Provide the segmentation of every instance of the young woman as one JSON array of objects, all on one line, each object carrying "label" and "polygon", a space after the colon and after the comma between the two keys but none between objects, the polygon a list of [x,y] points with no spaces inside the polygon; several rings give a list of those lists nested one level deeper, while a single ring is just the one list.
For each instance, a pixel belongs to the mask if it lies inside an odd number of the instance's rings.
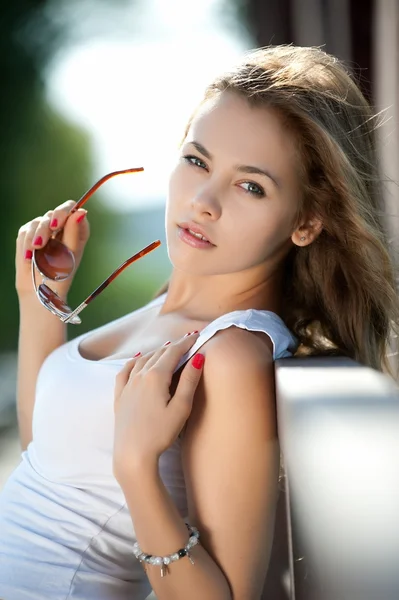
[{"label": "young woman", "polygon": [[[222,74],[209,87],[186,128],[171,177],[166,212],[167,245],[173,271],[167,287],[145,307],[66,343],[66,325],[40,305],[31,282],[32,251],[45,247],[53,230],[62,230],[62,241],[73,250],[78,265],[90,232],[85,211],[69,201],[22,227],[17,239],[16,284],[20,305],[18,410],[23,457],[0,494],[0,596],[6,600],[140,600],[154,590],[158,600],[253,600],[261,595],[268,566],[278,485],[280,455],[276,427],[273,367],[275,358],[308,354],[342,354],[380,370],[387,370],[388,339],[399,315],[392,264],[383,227],[371,109],[342,64],[319,49],[284,46],[250,51],[230,72]],[[72,278],[53,286],[65,301]]]}]

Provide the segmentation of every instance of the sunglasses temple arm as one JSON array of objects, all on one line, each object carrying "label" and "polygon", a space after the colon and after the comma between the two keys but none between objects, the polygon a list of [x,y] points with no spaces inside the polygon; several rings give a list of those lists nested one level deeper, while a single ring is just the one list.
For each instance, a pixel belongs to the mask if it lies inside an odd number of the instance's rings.
[{"label": "sunglasses temple arm", "polygon": [[38,295],[38,290],[36,280],[35,267],[34,262],[35,261],[31,260],[31,270],[33,286],[35,291],[36,295]]},{"label": "sunglasses temple arm", "polygon": [[142,166],[137,168],[133,168],[122,170],[112,172],[107,174],[100,179],[87,191],[83,195],[77,202],[69,214],[73,214],[75,212],[84,205],[89,198],[94,194],[101,185],[116,175],[133,173],[143,171],[144,169]]},{"label": "sunglasses temple arm", "polygon": [[63,323],[68,323],[84,309],[87,305],[84,301],[83,303],[79,305],[76,309],[67,315],[62,317],[60,317]]},{"label": "sunglasses temple arm", "polygon": [[158,240],[153,242],[142,250],[127,260],[121,265],[105,280],[73,311],[61,320],[66,324],[76,316],[111,283],[115,280],[115,278],[134,262],[138,260],[159,246],[162,243]]}]

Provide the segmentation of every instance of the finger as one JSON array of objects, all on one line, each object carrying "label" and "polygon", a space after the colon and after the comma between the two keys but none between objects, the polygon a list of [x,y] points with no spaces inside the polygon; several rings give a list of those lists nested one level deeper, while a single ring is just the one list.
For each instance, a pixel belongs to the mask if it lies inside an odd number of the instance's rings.
[{"label": "finger", "polygon": [[138,355],[127,361],[122,369],[118,373],[115,380],[115,387],[114,391],[116,396],[119,397],[124,388],[127,384],[129,380],[130,375],[133,369],[137,362],[138,358],[142,354],[138,353]]},{"label": "finger", "polygon": [[158,351],[153,351],[148,353],[147,353],[138,357],[134,366],[130,373],[130,379],[135,375],[140,372],[144,372],[146,368],[148,363],[152,358],[155,352],[157,352]]},{"label": "finger", "polygon": [[168,406],[172,409],[186,416],[190,413],[195,392],[201,377],[205,358],[203,354],[197,352],[192,359],[186,364],[180,376],[179,382],[174,395],[170,401]]},{"label": "finger", "polygon": [[26,225],[25,230],[25,234],[23,235],[23,239],[21,257],[25,260],[30,260],[32,257],[34,248],[33,245],[33,241],[36,236],[36,231],[40,224],[40,217],[32,221]]},{"label": "finger", "polygon": [[90,231],[89,225],[86,218],[87,211],[82,208],[75,211],[76,202],[73,200],[67,200],[53,210],[49,226],[53,233],[62,230],[62,240],[73,253],[80,250],[82,245],[88,240]]},{"label": "finger", "polygon": [[74,252],[79,251],[89,238],[90,232],[90,228],[88,220],[86,216],[88,212],[84,209],[79,209],[69,216],[66,221],[63,232],[63,242]]},{"label": "finger", "polygon": [[156,364],[157,368],[167,371],[172,375],[176,368],[180,360],[189,350],[194,344],[198,340],[199,332],[193,332],[168,345],[164,350],[162,354],[159,358]]},{"label": "finger", "polygon": [[72,200],[68,200],[58,206],[52,211],[51,228],[55,230],[63,228],[67,220],[76,204],[76,202]]},{"label": "finger", "polygon": [[147,371],[157,363],[159,359],[166,350],[166,348],[172,343],[168,340],[162,347],[150,353],[148,354],[150,354],[149,358],[145,364],[145,370]]},{"label": "finger", "polygon": [[[76,202],[72,200],[68,200],[62,204],[58,206],[52,211],[51,228],[53,230],[59,230],[65,227],[68,220],[74,215],[75,222],[81,214],[77,215],[79,211],[73,212],[76,205]],[[86,214],[87,210],[81,209],[82,214]]]},{"label": "finger", "polygon": [[32,225],[30,221],[19,228],[16,241],[16,255],[15,260],[17,265],[25,260],[25,252],[24,250],[25,246],[25,242],[26,236],[30,226]]},{"label": "finger", "polygon": [[115,393],[120,393],[127,384],[132,375],[136,373],[143,368],[143,367],[151,357],[153,353],[148,353],[143,356],[139,351],[134,357],[126,362],[124,366],[121,370],[116,376]]},{"label": "finger", "polygon": [[[46,214],[31,221],[28,225],[24,242],[23,255],[28,257],[27,252],[30,254],[34,249],[38,249],[44,247],[54,232],[57,228],[53,226],[57,224],[62,227],[68,213],[75,204],[75,201],[68,201],[58,207],[53,211],[51,210],[47,211]],[[59,217],[62,212],[64,217]],[[54,213],[59,216],[55,218]]]},{"label": "finger", "polygon": [[48,241],[52,234],[50,227],[50,223],[51,217],[48,213],[46,216],[41,217],[34,232],[30,231],[30,235],[27,237],[33,249],[37,249],[41,248],[46,245]]}]

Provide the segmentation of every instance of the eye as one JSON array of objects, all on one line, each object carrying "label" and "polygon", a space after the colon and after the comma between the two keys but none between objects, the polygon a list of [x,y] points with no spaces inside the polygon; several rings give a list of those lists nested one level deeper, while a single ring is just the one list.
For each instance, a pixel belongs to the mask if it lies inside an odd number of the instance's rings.
[{"label": "eye", "polygon": [[[183,156],[183,158],[185,161],[194,166],[199,166],[200,168],[204,168],[201,165],[202,165],[203,165],[206,169],[206,164],[200,159],[196,156],[192,155],[187,155]],[[197,161],[197,162],[196,164],[196,162],[193,161]],[[197,164],[200,163],[202,164],[200,165],[201,164]]]},{"label": "eye", "polygon": [[244,182],[243,186],[244,185],[248,185],[250,189],[244,189],[245,192],[260,197],[264,197],[265,195],[263,188],[256,184],[252,182]]}]

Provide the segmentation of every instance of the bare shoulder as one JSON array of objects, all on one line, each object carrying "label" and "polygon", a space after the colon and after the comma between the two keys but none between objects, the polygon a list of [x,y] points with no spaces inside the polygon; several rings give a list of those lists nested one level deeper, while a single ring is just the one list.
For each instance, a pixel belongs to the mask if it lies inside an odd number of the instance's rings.
[{"label": "bare shoulder", "polygon": [[273,344],[269,336],[262,332],[254,332],[234,326],[232,326],[227,329],[219,331],[206,343],[205,354],[208,358],[207,363],[207,371],[208,377],[212,373],[214,368],[223,368],[226,370],[236,369],[238,367],[241,372],[248,368],[252,371],[256,370],[260,367],[270,365],[273,360]]},{"label": "bare shoulder", "polygon": [[[216,411],[222,415],[225,410],[231,411],[233,402],[237,407],[245,404],[246,412],[251,406],[254,411],[259,411],[259,417],[263,413],[268,412],[268,418],[274,422],[275,410],[273,346],[269,337],[261,332],[252,332],[235,327],[218,332],[204,347],[205,361],[202,380],[198,388],[196,396],[196,410],[192,413],[191,418],[195,419],[199,412],[207,407],[208,411],[212,410],[212,416],[215,420]],[[248,414],[243,416],[248,419]]]},{"label": "bare shoulder", "polygon": [[275,404],[273,348],[270,338],[263,333],[256,333],[236,327],[231,327],[217,333],[204,347],[205,360],[202,379],[197,389],[193,409],[187,424],[186,431],[190,428],[198,428],[199,423],[207,416],[213,427],[225,425],[227,412],[231,418],[233,407],[237,414],[241,409],[243,421],[250,419],[252,414],[261,418],[262,423],[267,423],[270,429],[270,435],[277,435]]},{"label": "bare shoulder", "polygon": [[190,429],[198,431],[200,423],[204,431],[204,419],[208,420],[208,429],[222,427],[226,430],[227,418],[230,428],[234,427],[233,414],[237,417],[237,426],[253,419],[267,428],[270,436],[277,436],[275,401],[273,348],[270,338],[263,333],[256,333],[236,327],[231,327],[217,333],[204,347],[205,361],[202,378],[196,392],[193,408],[187,424],[185,436]]},{"label": "bare shoulder", "polygon": [[190,518],[202,532],[203,545],[219,565],[229,582],[234,598],[250,599],[260,596],[266,574],[271,547],[276,501],[278,492],[279,450],[276,425],[273,356],[267,336],[232,327],[215,335],[204,347],[205,361],[203,373],[182,443],[182,456]]}]

